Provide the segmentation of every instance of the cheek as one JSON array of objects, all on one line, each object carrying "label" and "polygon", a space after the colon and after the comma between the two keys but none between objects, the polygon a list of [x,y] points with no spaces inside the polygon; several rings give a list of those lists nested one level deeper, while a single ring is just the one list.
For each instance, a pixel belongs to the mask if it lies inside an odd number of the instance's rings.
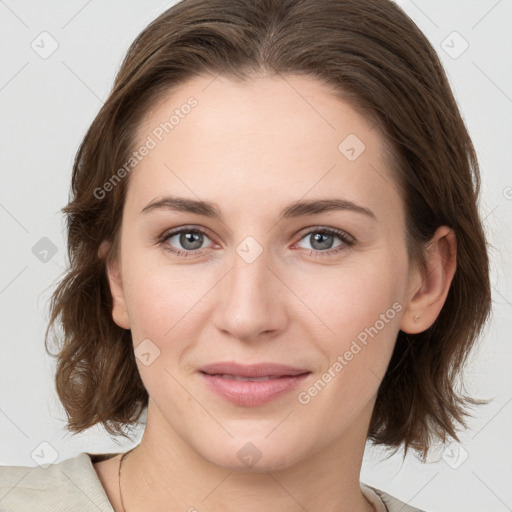
[{"label": "cheek", "polygon": [[402,293],[404,279],[400,272],[395,270],[388,265],[382,265],[377,262],[370,263],[363,266],[357,266],[340,268],[339,271],[331,271],[323,277],[319,276],[312,276],[302,282],[302,286],[304,303],[312,309],[325,324],[336,338],[348,339],[354,337],[361,331],[377,322],[381,315],[392,309],[386,317],[395,322],[397,306],[393,309],[393,304],[399,303]]},{"label": "cheek", "polygon": [[386,272],[368,267],[363,271],[341,272],[339,281],[326,279],[322,294],[310,295],[311,309],[316,310],[329,329],[324,328],[312,336],[318,351],[324,354],[326,361],[318,373],[318,378],[299,396],[299,403],[304,404],[310,418],[318,423],[318,428],[326,429],[321,420],[329,414],[331,421],[328,431],[334,436],[355,418],[366,405],[375,397],[390,360],[396,339],[402,307],[399,301],[397,282],[392,276],[391,269]]},{"label": "cheek", "polygon": [[[207,292],[210,286],[199,278],[201,274],[196,271],[195,275],[190,271],[174,268],[167,265],[150,265],[146,262],[147,267],[142,267],[142,261],[138,271],[133,272],[126,294],[130,318],[132,339],[140,375],[146,388],[153,397],[165,396],[176,405],[182,400],[187,400],[173,377],[177,372],[186,351],[191,349],[200,337],[200,332],[205,323],[201,316],[201,299]],[[150,353],[148,359],[143,359],[144,353]]]},{"label": "cheek", "polygon": [[174,332],[183,329],[183,325],[189,325],[202,297],[208,290],[207,283],[198,278],[199,273],[183,266],[175,267],[159,263],[151,263],[134,259],[126,267],[126,273],[132,277],[125,291],[135,345],[139,338],[154,338],[156,343],[172,338]]},{"label": "cheek", "polygon": [[304,283],[304,290],[309,290],[304,300],[323,322],[314,321],[318,324],[322,323],[322,328],[316,335],[318,347],[327,357],[330,365],[342,358],[343,369],[344,377],[337,382],[347,379],[351,388],[373,373],[375,382],[383,376],[392,353],[398,332],[403,304],[400,302],[405,284],[405,268],[402,260],[398,261],[396,257],[388,258],[383,255],[379,258],[368,258],[365,265],[347,266],[340,270],[337,277],[332,273],[323,279],[313,279]]},{"label": "cheek", "polygon": [[[151,365],[157,368],[172,370],[182,366],[188,352],[194,349],[195,345],[203,338],[202,333],[211,323],[213,297],[216,291],[215,285],[225,272],[216,270],[206,264],[171,264],[161,255],[149,257],[141,252],[139,257],[134,250],[125,266],[126,274],[131,276],[125,293],[129,312],[133,344],[137,355],[137,347],[148,338],[156,347],[155,351],[160,355]],[[143,378],[151,374],[144,365],[138,365]]]}]

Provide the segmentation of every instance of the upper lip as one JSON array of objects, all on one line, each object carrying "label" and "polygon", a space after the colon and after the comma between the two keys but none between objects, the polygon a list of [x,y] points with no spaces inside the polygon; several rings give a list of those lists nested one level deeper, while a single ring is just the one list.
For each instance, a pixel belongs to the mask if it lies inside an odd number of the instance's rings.
[{"label": "upper lip", "polygon": [[199,370],[210,375],[217,374],[225,374],[244,377],[253,377],[253,378],[269,376],[273,377],[290,376],[294,376],[310,372],[303,368],[295,367],[267,362],[255,364],[244,365],[234,362],[220,362],[204,366]]}]

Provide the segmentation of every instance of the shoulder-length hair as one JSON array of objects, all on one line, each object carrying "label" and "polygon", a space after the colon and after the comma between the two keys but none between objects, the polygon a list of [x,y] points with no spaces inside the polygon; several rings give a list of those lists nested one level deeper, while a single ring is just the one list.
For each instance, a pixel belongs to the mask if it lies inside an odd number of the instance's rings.
[{"label": "shoulder-length hair", "polygon": [[[125,435],[122,428],[135,423],[148,403],[148,395],[137,369],[130,332],[117,326],[112,319],[112,299],[106,273],[106,262],[118,256],[121,215],[130,175],[124,177],[106,194],[97,192],[133,154],[137,129],[146,110],[185,81],[204,74],[221,74],[244,81],[258,75],[303,74],[320,80],[378,126],[389,151],[391,169],[405,205],[407,246],[410,263],[426,271],[425,248],[438,226],[446,225],[454,230],[457,241],[457,268],[445,303],[433,326],[415,336],[399,331],[390,364],[380,385],[367,439],[389,448],[405,446],[421,452],[424,461],[433,440],[457,439],[456,424],[464,425],[469,406],[487,402],[459,394],[457,380],[490,312],[491,298],[487,244],[478,210],[480,179],[477,157],[440,60],[426,37],[397,4],[388,0],[183,0],[164,12],[141,32],[127,52],[110,94],[85,135],[74,161],[71,198],[66,207],[69,267],[50,300],[51,315],[45,338],[46,351],[49,328],[59,320],[63,333],[57,356],[56,390],[68,416],[67,430],[77,433],[101,422],[110,435]],[[113,242],[109,253],[102,257],[97,250],[104,239]]]}]

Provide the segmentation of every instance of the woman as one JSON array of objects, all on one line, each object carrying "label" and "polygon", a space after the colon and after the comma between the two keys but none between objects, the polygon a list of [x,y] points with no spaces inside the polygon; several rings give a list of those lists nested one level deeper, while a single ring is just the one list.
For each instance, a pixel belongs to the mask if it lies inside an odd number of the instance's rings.
[{"label": "woman", "polygon": [[485,238],[478,212],[479,174],[475,152],[437,55],[425,37],[397,5],[387,0],[183,0],[154,20],[133,43],[116,78],[112,92],[92,124],[76,156],[72,182],[73,200],[63,209],[67,216],[70,267],[52,298],[50,327],[60,321],[65,336],[58,353],[56,388],[69,417],[68,430],[78,433],[100,422],[110,434],[122,434],[147,409],[147,423],[141,442],[126,454],[83,454],[46,468],[2,467],[2,485],[9,489],[3,507],[14,512],[37,502],[38,510],[66,509],[124,511],[145,510],[258,510],[415,511],[399,499],[358,481],[366,440],[395,450],[412,448],[424,458],[435,440],[457,439],[456,424],[463,425],[468,406],[482,402],[456,394],[455,381],[488,316],[490,305],[489,266]]}]

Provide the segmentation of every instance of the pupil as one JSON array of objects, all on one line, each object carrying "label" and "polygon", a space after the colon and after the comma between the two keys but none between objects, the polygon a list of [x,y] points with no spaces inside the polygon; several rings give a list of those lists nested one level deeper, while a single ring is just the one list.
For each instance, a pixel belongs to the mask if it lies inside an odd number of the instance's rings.
[{"label": "pupil", "polygon": [[[328,243],[324,240],[327,239],[332,238],[332,235],[324,234],[321,233],[317,233],[313,235],[313,243],[311,244],[313,248],[317,250],[320,249],[329,249],[332,244],[333,243]],[[320,246],[319,247],[315,247],[315,243],[319,242]],[[323,243],[322,239],[324,239]],[[332,240],[329,241],[332,242]]]},{"label": "pupil", "polygon": [[202,244],[202,235],[199,233],[188,232],[180,234],[180,243],[183,247],[188,249],[193,250],[200,248]]}]

